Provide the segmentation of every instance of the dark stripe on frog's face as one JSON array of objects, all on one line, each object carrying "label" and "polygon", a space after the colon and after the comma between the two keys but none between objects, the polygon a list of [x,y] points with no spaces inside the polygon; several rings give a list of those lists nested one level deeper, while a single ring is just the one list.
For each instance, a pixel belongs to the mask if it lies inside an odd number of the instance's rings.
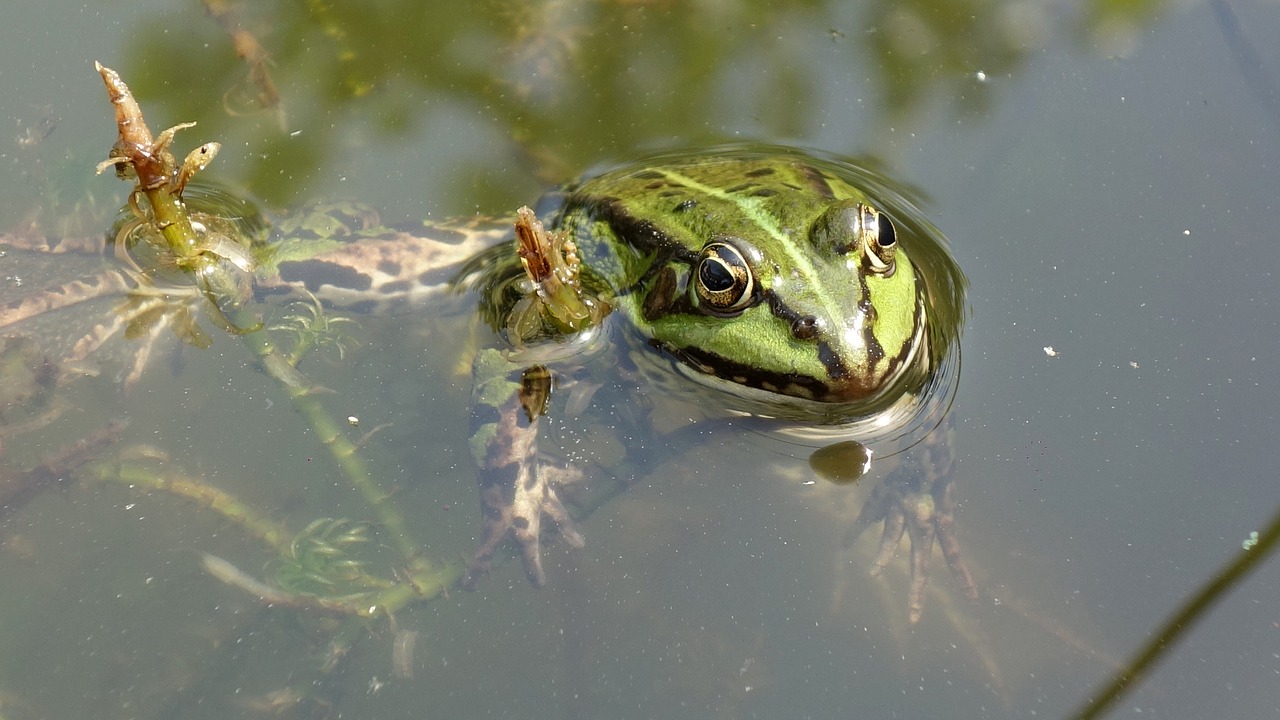
[{"label": "dark stripe on frog's face", "polygon": [[654,339],[649,341],[652,346],[700,372],[742,385],[774,393],[814,400],[823,401],[828,397],[828,388],[825,383],[809,378],[764,372],[752,367],[736,363],[716,354],[697,348],[678,348]]},{"label": "dark stripe on frog's face", "polygon": [[[651,338],[651,346],[699,372],[736,384],[777,394],[827,403],[851,402],[874,395],[881,388],[878,384],[862,381],[843,367],[838,358],[831,357],[834,374],[830,381],[796,374],[771,372],[736,362],[714,353],[695,347],[679,347]],[[905,357],[892,359],[890,377],[895,376]],[[818,342],[819,354],[831,356],[828,343]]]},{"label": "dark stripe on frog's face", "polygon": [[807,182],[808,189],[820,197],[830,200],[835,198],[835,194],[827,177],[817,169],[811,166],[805,165],[799,168],[802,176]]},{"label": "dark stripe on frog's face", "polygon": [[578,199],[580,206],[586,215],[606,222],[614,235],[624,243],[643,253],[655,251],[665,254],[670,253],[675,258],[689,264],[697,259],[697,250],[690,249],[667,235],[648,219],[638,218],[629,211],[621,199],[614,197],[583,197]]}]

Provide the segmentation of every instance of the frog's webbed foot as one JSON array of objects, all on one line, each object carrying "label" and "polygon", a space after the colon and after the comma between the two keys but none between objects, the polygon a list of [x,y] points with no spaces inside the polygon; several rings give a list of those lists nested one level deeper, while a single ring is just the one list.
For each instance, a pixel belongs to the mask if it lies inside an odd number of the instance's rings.
[{"label": "frog's webbed foot", "polygon": [[[575,548],[585,544],[557,490],[581,479],[581,473],[574,468],[538,463],[536,444],[542,404],[530,395],[545,378],[544,374],[526,372],[520,389],[508,394],[508,384],[499,373],[483,372],[483,362],[505,362],[496,353],[477,358],[481,374],[495,379],[477,384],[473,421],[472,453],[480,470],[479,481],[484,530],[482,541],[470,563],[462,583],[464,589],[471,590],[488,571],[492,556],[510,536],[520,548],[526,573],[532,586],[541,587],[546,581],[539,554],[544,517],[549,521],[563,541]],[[483,401],[490,387],[497,387],[506,398],[496,408]]]},{"label": "frog's webbed foot", "polygon": [[881,542],[870,574],[878,577],[891,561],[904,533],[908,536],[911,548],[910,564],[911,582],[908,597],[909,622],[916,623],[921,616],[935,540],[941,549],[956,582],[964,594],[972,600],[978,599],[978,592],[961,550],[955,527],[956,502],[949,458],[933,463],[936,448],[926,447],[922,452],[924,463],[906,461],[874,489],[846,537],[846,543],[851,544],[871,525],[884,521]]},{"label": "frog's webbed foot", "polygon": [[519,465],[512,477],[491,477],[481,487],[481,503],[484,520],[484,536],[469,565],[462,583],[464,589],[473,590],[481,577],[487,574],[492,556],[510,536],[520,549],[525,570],[530,583],[536,588],[545,585],[545,576],[540,557],[543,517],[553,525],[560,540],[575,548],[583,547],[585,542],[560,498],[555,487],[576,481],[580,474],[572,468],[540,467],[534,462]]}]

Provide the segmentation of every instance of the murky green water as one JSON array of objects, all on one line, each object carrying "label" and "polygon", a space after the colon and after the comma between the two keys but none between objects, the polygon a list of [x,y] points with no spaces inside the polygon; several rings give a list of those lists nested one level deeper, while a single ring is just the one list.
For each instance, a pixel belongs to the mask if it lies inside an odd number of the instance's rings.
[{"label": "murky green water", "polygon": [[[318,691],[335,717],[1064,717],[1258,526],[1280,502],[1271,465],[1280,399],[1270,366],[1280,350],[1276,187],[1280,187],[1279,9],[1247,3],[1154,4],[1130,16],[1103,2],[1084,10],[1039,3],[871,3],[563,2],[422,8],[420,3],[249,3],[232,6],[270,54],[281,112],[246,114],[244,64],[199,1],[6,7],[0,52],[1,230],[76,236],[103,232],[128,186],[90,172],[115,139],[94,59],[121,70],[157,126],[197,120],[178,140],[181,151],[210,138],[224,144],[210,175],[279,209],[318,199],[356,199],[378,207],[390,223],[514,209],[559,179],[654,148],[753,138],[882,159],[890,174],[921,187],[970,280],[972,309],[957,403],[961,536],[984,591],[978,606],[961,600],[938,561],[921,625],[905,626],[904,577],[867,578],[868,559],[838,542],[857,499],[795,482],[805,463],[752,436],[719,433],[696,450],[660,460],[651,476],[586,519],[587,548],[546,552],[550,587],[530,590],[517,563],[502,564],[479,590],[418,605],[396,616],[396,629],[419,632],[411,679],[393,676],[393,628],[378,622]],[[215,553],[260,576],[271,554],[217,514],[173,496],[83,481],[57,482],[0,521],[0,719],[222,717],[302,712],[282,693],[323,666],[328,619],[268,609],[202,571],[199,552]],[[3,464],[25,469],[116,417],[130,421],[117,447],[146,448],[296,530],[315,517],[368,517],[306,425],[238,342],[220,337],[211,350],[164,356],[126,393],[126,342],[111,343],[92,361],[100,372],[58,392],[69,408],[41,429],[4,437]],[[328,407],[380,430],[364,448],[371,465],[434,558],[464,557],[480,531],[465,436],[469,379],[439,347],[433,317],[362,318],[355,346],[308,360],[307,373],[336,392]],[[1219,605],[1115,714],[1254,718],[1276,713],[1277,568],[1272,561]],[[17,265],[0,257],[6,299],[75,271],[63,265]],[[112,306],[109,299],[39,331],[73,340]]]}]

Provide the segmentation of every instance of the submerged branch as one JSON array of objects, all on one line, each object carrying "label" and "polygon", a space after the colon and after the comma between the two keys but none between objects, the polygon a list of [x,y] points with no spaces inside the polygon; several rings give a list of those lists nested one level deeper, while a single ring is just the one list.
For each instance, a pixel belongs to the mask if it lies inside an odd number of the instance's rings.
[{"label": "submerged branch", "polygon": [[33,469],[0,478],[0,520],[22,507],[49,488],[62,484],[69,484],[72,472],[89,462],[105,447],[120,436],[127,424],[124,420],[114,420],[95,432],[60,450]]}]

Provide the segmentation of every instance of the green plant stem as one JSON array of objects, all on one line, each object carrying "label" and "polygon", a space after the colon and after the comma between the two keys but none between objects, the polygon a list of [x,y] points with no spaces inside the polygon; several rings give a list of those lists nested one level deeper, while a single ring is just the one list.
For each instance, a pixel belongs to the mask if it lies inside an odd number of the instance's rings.
[{"label": "green plant stem", "polygon": [[410,563],[410,574],[407,579],[379,593],[375,598],[374,605],[378,611],[392,616],[414,602],[421,600],[432,599],[445,593],[449,587],[455,586],[462,578],[465,567],[464,563],[458,561],[433,565],[420,559],[416,559]]},{"label": "green plant stem", "polygon": [[[280,353],[265,330],[258,330],[241,335],[243,341],[258,359],[263,369],[288,395],[294,407],[303,417],[352,485],[375,512],[379,521],[389,532],[395,547],[404,559],[412,565],[422,563],[421,569],[426,570],[431,567],[421,556],[420,548],[412,539],[403,516],[391,501],[389,496],[373,478],[363,457],[356,446],[344,433],[341,425],[325,409],[319,399],[317,388]],[[253,320],[246,317],[232,317],[237,324],[242,320]]]},{"label": "green plant stem", "polygon": [[185,203],[166,186],[144,191],[154,215],[154,225],[160,231],[172,253],[181,261],[190,261],[197,258],[201,251],[200,239],[193,227],[186,211]]}]

